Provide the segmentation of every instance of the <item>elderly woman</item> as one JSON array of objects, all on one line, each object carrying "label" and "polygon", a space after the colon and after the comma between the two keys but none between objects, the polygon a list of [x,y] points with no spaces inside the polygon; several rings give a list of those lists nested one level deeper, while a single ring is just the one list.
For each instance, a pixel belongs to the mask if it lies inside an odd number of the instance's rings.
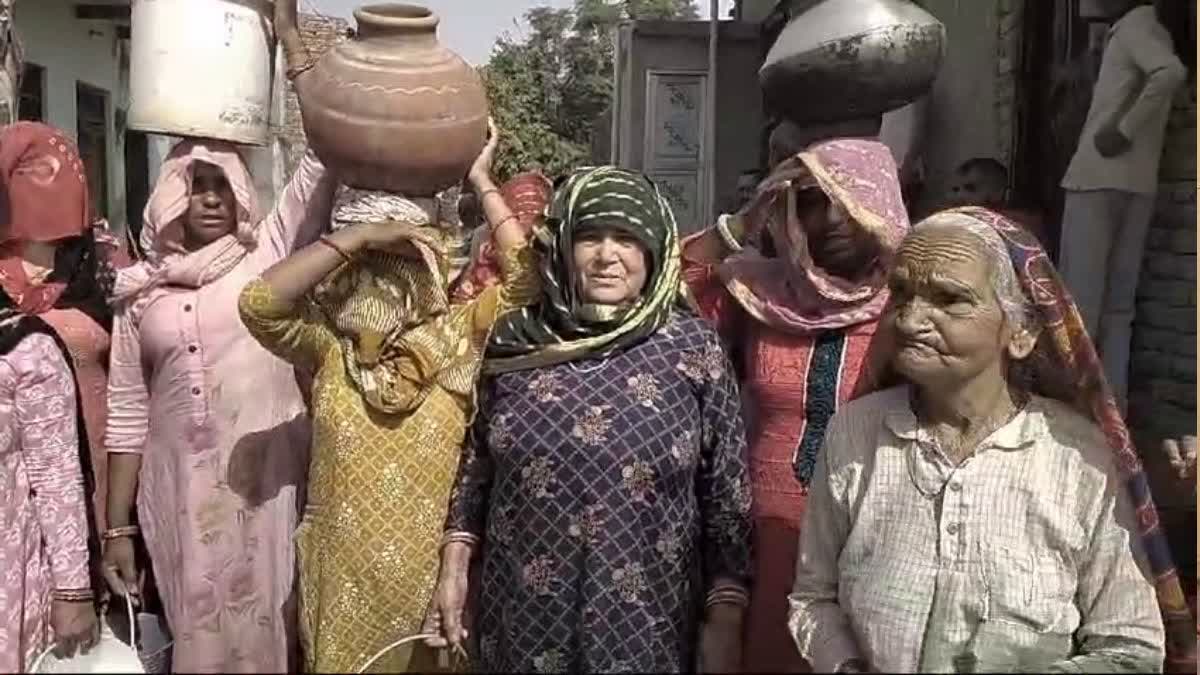
[{"label": "elderly woman", "polygon": [[140,583],[132,538],[142,535],[174,640],[174,672],[284,672],[295,659],[294,551],[292,540],[302,502],[310,423],[292,368],[260,347],[239,321],[236,300],[243,286],[267,267],[318,236],[327,225],[333,182],[315,156],[304,157],[277,205],[264,219],[259,212],[252,179],[236,147],[214,141],[184,140],[169,153],[149,201],[141,237],[147,260],[120,271],[115,288],[115,320],[108,395],[109,521],[104,555],[106,579],[115,592],[138,594]]},{"label": "elderly woman", "polygon": [[[771,136],[773,172],[741,212],[720,218],[717,226],[684,241],[684,274],[705,316],[715,324],[740,369],[747,421],[755,517],[755,569],[742,666],[750,672],[793,672],[806,669],[786,631],[786,598],[793,581],[796,546],[808,488],[829,417],[852,393],[887,297],[885,269],[909,226],[892,155],[882,142],[845,138],[803,144],[814,135],[784,122]],[[750,244],[765,238],[769,257]]]},{"label": "elderly woman", "polygon": [[[447,520],[439,589],[429,627],[455,645],[467,636],[462,614],[469,590],[479,603],[473,630],[479,642],[478,670],[486,672],[673,672],[693,670],[697,654],[705,670],[724,671],[738,651],[750,572],[750,495],[736,383],[715,333],[685,309],[681,297],[676,227],[669,206],[646,177],[608,167],[579,170],[558,189],[546,227],[536,231],[544,293],[539,304],[503,318],[492,337],[476,421],[467,439]],[[477,553],[483,565],[477,588],[468,589],[468,566]]]},{"label": "elderly woman", "polygon": [[450,303],[447,295],[448,241],[454,228],[436,200],[341,188],[334,213],[334,232],[276,265],[244,289],[240,303],[243,321],[263,346],[314,375],[313,390],[314,439],[308,504],[296,537],[300,567],[301,627],[306,669],[312,672],[356,672],[367,667],[376,672],[428,671],[435,666],[426,648],[391,649],[393,642],[420,631],[433,592],[442,522],[468,420],[475,414],[475,384],[487,339],[497,315],[535,299],[537,285],[523,233],[489,176],[498,136],[494,134],[469,173],[502,256],[502,281],[466,303]]},{"label": "elderly woman", "polygon": [[819,672],[1158,672],[1163,666],[1165,617],[1168,657],[1194,656],[1195,633],[1160,531],[1141,468],[1079,316],[1040,246],[1022,227],[990,211],[969,208],[939,213],[920,223],[902,247],[890,279],[892,302],[883,320],[878,364],[886,358],[906,383],[852,401],[833,417],[814,479],[801,537],[789,623],[801,652]]}]

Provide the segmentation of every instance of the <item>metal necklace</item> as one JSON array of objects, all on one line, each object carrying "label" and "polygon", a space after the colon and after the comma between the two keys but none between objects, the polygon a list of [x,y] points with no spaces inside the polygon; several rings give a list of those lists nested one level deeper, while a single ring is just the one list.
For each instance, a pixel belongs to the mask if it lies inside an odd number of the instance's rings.
[{"label": "metal necklace", "polygon": [[991,437],[996,431],[1010,423],[1018,414],[1024,410],[1028,400],[1027,396],[1014,397],[1013,408],[1002,422],[993,426],[977,445],[973,452],[956,465],[937,490],[931,492],[923,488],[917,475],[915,467],[918,455],[927,453],[921,447],[923,441],[945,456],[937,436],[926,425],[919,413],[919,402],[914,393],[910,397],[910,406],[917,421],[917,438],[911,442],[914,447],[908,456],[908,474],[914,487],[925,499],[936,500],[941,496],[956,472],[970,462],[985,441]]}]

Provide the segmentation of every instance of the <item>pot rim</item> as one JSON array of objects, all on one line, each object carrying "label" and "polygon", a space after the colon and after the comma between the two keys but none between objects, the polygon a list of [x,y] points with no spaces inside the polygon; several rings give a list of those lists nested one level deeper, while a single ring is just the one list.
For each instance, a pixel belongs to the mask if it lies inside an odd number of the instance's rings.
[{"label": "pot rim", "polygon": [[361,24],[369,24],[383,28],[396,28],[408,30],[435,30],[440,21],[440,17],[430,9],[422,5],[407,3],[386,2],[380,3],[365,4],[354,10],[354,15],[357,22]]}]

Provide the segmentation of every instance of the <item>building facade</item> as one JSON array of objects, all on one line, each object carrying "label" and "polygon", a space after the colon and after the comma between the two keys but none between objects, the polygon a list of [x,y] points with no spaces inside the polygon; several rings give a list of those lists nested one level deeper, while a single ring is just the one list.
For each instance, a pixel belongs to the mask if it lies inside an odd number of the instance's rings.
[{"label": "building facade", "polygon": [[86,166],[94,217],[105,218],[116,228],[123,228],[128,219],[128,192],[137,191],[139,178],[144,178],[145,152],[128,162],[125,120],[128,106],[129,40],[129,0],[86,3],[67,0],[17,0],[12,3],[14,24],[23,49],[24,65],[17,116],[49,123],[75,138]]},{"label": "building facade", "polygon": [[[1097,8],[1092,0],[918,0],[947,28],[948,42],[942,69],[928,96],[917,132],[926,182],[922,207],[934,205],[960,162],[975,157],[993,157],[1009,167],[1012,201],[1042,213],[1052,242],[1058,239],[1062,194],[1057,185],[1076,146],[1108,28],[1094,19]],[[693,145],[717,144],[712,165],[704,165],[693,151],[695,169],[667,175],[694,187],[681,191],[685,214],[696,214],[691,229],[708,225],[735,186],[736,176],[761,156],[755,142],[770,113],[762,109],[756,75],[762,56],[788,19],[820,0],[739,0],[734,10],[735,21],[721,23],[716,87],[706,82],[707,29],[704,21],[667,28],[648,22],[624,26],[618,42],[614,162],[654,172],[664,141],[687,115],[653,100],[664,81],[655,70],[691,77],[691,90],[718,98],[717,120],[695,128]],[[1131,370],[1129,423],[1152,478],[1165,521],[1179,521],[1170,530],[1185,579],[1194,580],[1196,494],[1175,488],[1159,448],[1161,439],[1196,434],[1196,192],[1196,82],[1194,74],[1177,95],[1164,148],[1157,207],[1139,285]],[[1161,2],[1159,8],[1185,65],[1195,66],[1196,0]],[[705,183],[691,174],[715,175],[712,197],[700,194]],[[693,113],[690,125],[703,119]]]},{"label": "building facade", "polygon": [[[139,232],[143,210],[163,159],[178,139],[173,137],[139,132],[125,127],[129,106],[130,0],[108,0],[90,3],[67,0],[0,0],[10,4],[24,62],[17,118],[42,121],[63,130],[77,140],[87,168],[94,217],[107,219],[114,231],[131,230],[135,236]],[[243,146],[242,151],[250,167],[262,205],[271,205],[306,148],[295,93],[283,77],[274,82],[271,143],[263,147]],[[303,37],[315,53],[320,53],[349,33],[346,20],[305,14],[300,17]]]}]

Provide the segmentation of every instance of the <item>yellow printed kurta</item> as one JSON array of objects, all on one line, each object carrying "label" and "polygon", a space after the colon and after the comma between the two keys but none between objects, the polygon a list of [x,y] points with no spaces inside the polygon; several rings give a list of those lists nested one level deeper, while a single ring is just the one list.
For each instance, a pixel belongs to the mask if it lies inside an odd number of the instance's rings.
[{"label": "yellow printed kurta", "polygon": [[[342,344],[310,301],[290,305],[280,302],[261,280],[248,284],[241,297],[241,316],[252,334],[269,350],[314,374],[312,397],[314,433],[308,499],[304,517],[296,535],[300,585],[300,626],[308,672],[356,672],[394,640],[419,633],[436,580],[440,540],[448,501],[472,404],[437,386],[412,414],[386,415],[368,406],[347,375]],[[492,287],[468,304],[451,306],[447,327],[462,339],[460,343],[480,363],[492,324],[499,314],[537,299],[539,285],[528,247],[509,252],[504,263],[504,284]],[[433,665],[425,648],[394,650],[374,663],[370,672],[429,671]]]}]

